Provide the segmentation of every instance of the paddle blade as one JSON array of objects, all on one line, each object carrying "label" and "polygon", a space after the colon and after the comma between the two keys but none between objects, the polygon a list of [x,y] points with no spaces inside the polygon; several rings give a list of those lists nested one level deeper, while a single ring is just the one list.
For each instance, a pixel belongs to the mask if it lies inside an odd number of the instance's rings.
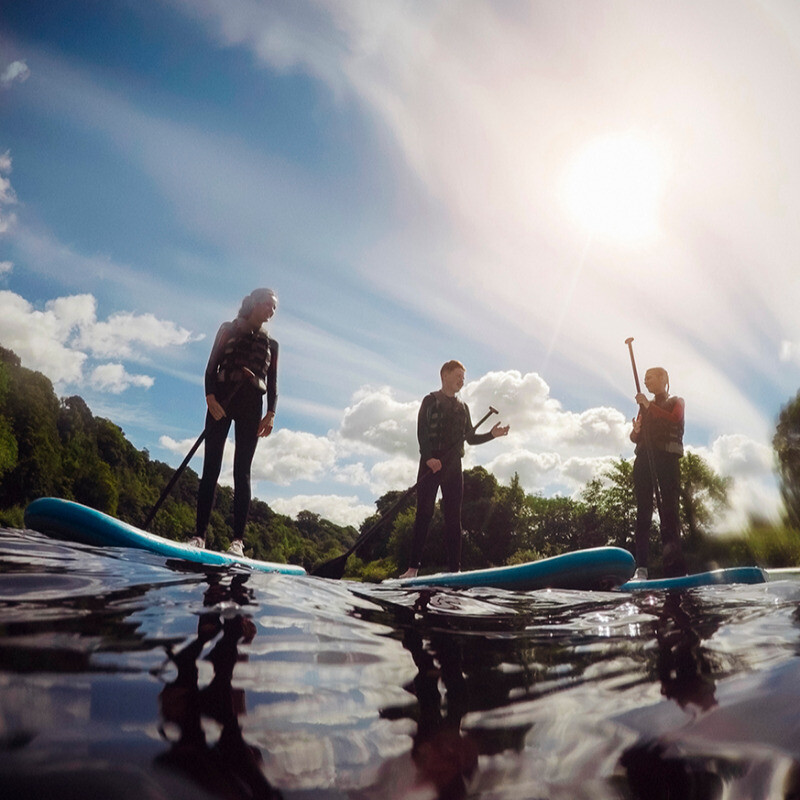
[{"label": "paddle blade", "polygon": [[349,553],[347,553],[322,564],[311,571],[310,575],[321,577],[335,579],[341,579],[344,574]]}]

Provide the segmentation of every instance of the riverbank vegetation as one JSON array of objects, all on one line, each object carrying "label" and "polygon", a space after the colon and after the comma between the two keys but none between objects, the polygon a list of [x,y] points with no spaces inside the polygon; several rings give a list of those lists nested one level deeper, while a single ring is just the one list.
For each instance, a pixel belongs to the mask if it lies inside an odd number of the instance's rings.
[{"label": "riverbank vegetation", "polygon": [[[25,505],[40,496],[55,496],[74,500],[141,527],[174,471],[170,466],[135,448],[113,421],[95,416],[80,396],[58,399],[48,378],[24,367],[15,353],[0,347],[0,526],[22,528]],[[589,482],[576,497],[544,497],[524,492],[517,477],[505,486],[481,466],[465,471],[463,567],[469,569],[534,560],[581,548],[610,545],[632,549],[635,512],[631,462],[621,457],[602,475]],[[797,454],[800,428],[800,394],[782,411],[774,442],[787,512],[784,524],[776,526],[754,520],[746,530],[724,536],[710,532],[727,504],[728,481],[716,474],[700,456],[689,452],[682,460],[682,532],[686,556],[693,572],[718,566],[751,565],[778,567],[800,565],[800,459]],[[361,532],[352,526],[341,526],[305,510],[293,518],[274,512],[267,503],[254,498],[245,537],[246,547],[255,558],[300,564],[309,570],[349,548]],[[376,513],[362,522],[361,531],[385,518],[363,549],[349,559],[347,577],[374,581],[393,576],[406,565],[414,516],[414,494],[390,514],[386,514],[402,493],[391,490],[376,501]],[[174,486],[149,528],[156,534],[180,540],[193,533],[198,474],[188,467]],[[228,546],[232,520],[232,489],[219,487],[206,542],[214,550]],[[432,568],[445,563],[441,532],[444,523],[437,507],[425,559]],[[654,524],[652,532],[652,573],[658,574],[661,541]]]}]

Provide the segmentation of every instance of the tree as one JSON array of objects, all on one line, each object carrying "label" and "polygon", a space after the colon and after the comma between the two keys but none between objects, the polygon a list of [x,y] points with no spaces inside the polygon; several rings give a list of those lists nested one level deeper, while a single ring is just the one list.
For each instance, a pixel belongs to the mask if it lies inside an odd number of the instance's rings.
[{"label": "tree", "polygon": [[634,539],[636,508],[633,480],[633,462],[620,457],[598,477],[591,480],[586,486],[581,494],[581,498],[588,508],[591,519],[598,531],[602,543],[632,549]]},{"label": "tree", "polygon": [[681,484],[680,492],[682,519],[681,527],[684,538],[690,546],[696,544],[703,535],[708,533],[718,515],[728,504],[728,491],[732,479],[728,477],[720,477],[697,453],[687,452],[681,460],[680,468]]},{"label": "tree", "polygon": [[788,524],[800,530],[800,390],[795,398],[788,402],[781,410],[773,439],[773,446],[778,462],[780,485]]}]

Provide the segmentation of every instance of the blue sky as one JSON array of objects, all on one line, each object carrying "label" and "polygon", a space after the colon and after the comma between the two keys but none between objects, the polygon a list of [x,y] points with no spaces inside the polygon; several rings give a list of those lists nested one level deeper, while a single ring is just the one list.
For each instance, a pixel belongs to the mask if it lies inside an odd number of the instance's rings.
[{"label": "blue sky", "polygon": [[798,256],[800,252],[800,9],[795,2],[408,2],[272,0],[107,0],[103,1],[9,0],[0,13],[0,342],[52,379],[60,396],[81,394],[96,414],[116,421],[135,445],[176,466],[203,426],[202,374],[214,334],[252,288],[270,285],[281,299],[269,331],[282,343],[277,431],[259,446],[254,466],[255,494],[286,514],[307,508],[343,523],[359,524],[383,492],[412,484],[416,464],[415,419],[420,397],[437,386],[440,363],[455,357],[467,364],[466,398],[477,420],[492,403],[512,430],[510,437],[469,450],[468,464],[483,464],[505,482],[517,471],[528,492],[572,495],[612,460],[633,452],[627,437],[635,393],[625,339],[632,335],[640,373],[657,364],[670,370],[672,391],[687,400],[687,445],[734,481],[732,516],[721,527],[740,524],[749,512],[776,514],[778,503],[770,444],[778,411],[797,392],[800,343]]}]

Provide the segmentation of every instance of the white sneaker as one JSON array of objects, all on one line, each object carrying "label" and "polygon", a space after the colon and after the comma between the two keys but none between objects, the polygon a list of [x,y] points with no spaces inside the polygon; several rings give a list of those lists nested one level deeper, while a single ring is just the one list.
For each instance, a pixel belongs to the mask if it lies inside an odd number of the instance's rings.
[{"label": "white sneaker", "polygon": [[232,554],[238,557],[244,557],[244,549],[242,540],[234,539],[231,543],[226,552],[229,554]]},{"label": "white sneaker", "polygon": [[648,579],[648,572],[647,568],[640,567],[636,569],[633,579],[639,581],[644,581]]},{"label": "white sneaker", "polygon": [[185,542],[189,547],[200,549],[205,549],[205,544],[204,539],[198,536],[194,536],[189,539]]}]

